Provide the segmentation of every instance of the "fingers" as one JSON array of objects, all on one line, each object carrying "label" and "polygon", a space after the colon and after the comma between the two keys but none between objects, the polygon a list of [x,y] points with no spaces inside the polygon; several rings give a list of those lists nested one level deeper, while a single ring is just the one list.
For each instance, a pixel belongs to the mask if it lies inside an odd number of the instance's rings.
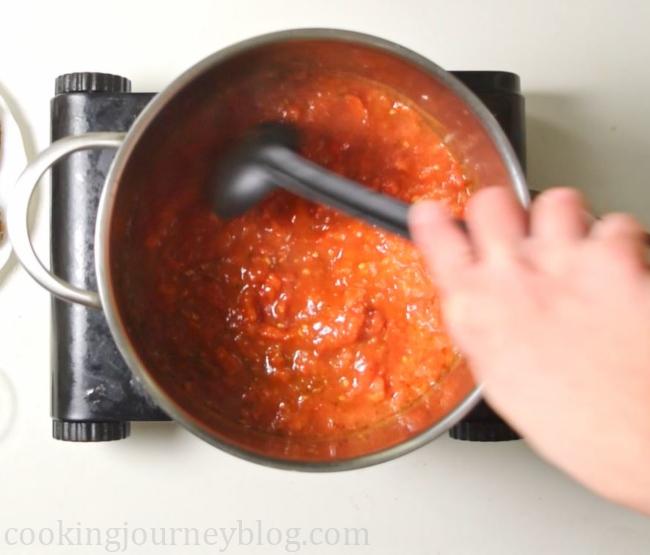
[{"label": "fingers", "polygon": [[594,224],[591,232],[591,236],[596,239],[610,240],[635,241],[643,241],[645,237],[645,232],[642,226],[636,220],[633,216],[627,214],[617,213],[612,213],[605,216]]},{"label": "fingers", "polygon": [[545,191],[536,199],[531,208],[530,219],[530,227],[531,235],[546,241],[563,242],[584,238],[588,232],[588,215],[582,195],[576,189],[562,188],[556,188]]},{"label": "fingers", "polygon": [[[521,256],[519,246],[527,236],[527,219],[525,211],[509,189],[498,187],[491,187],[478,191],[470,200],[466,210],[469,235],[459,228],[443,205],[429,201],[421,202],[413,206],[409,214],[409,222],[414,242],[422,250],[430,270],[442,288],[450,289],[461,272],[475,266],[480,260],[498,256],[504,259]],[[543,250],[541,260],[546,257],[543,267],[565,266],[567,252],[571,254],[572,250],[554,248],[563,243],[567,245],[577,240],[588,238],[607,242],[620,252],[623,260],[633,261],[634,265],[647,264],[646,234],[641,226],[633,217],[623,214],[610,214],[594,224],[590,234],[589,229],[590,218],[581,194],[573,189],[559,188],[546,191],[536,200],[531,209],[530,220],[531,237],[546,240],[551,250]],[[524,258],[531,255],[531,251],[524,250]]]},{"label": "fingers", "polygon": [[441,287],[448,288],[454,281],[458,274],[471,266],[474,261],[474,253],[467,234],[459,228],[444,205],[431,201],[421,201],[412,206],[409,212],[409,224],[414,243],[421,250],[429,268]]},{"label": "fingers", "polygon": [[620,213],[611,213],[596,222],[592,228],[590,237],[598,241],[603,241],[608,243],[619,251],[623,256],[627,256],[638,264],[646,265],[647,259],[647,235],[644,229],[638,221],[631,215]]},{"label": "fingers", "polygon": [[502,254],[510,254],[521,240],[525,238],[527,231],[527,225],[526,216],[523,208],[510,189],[503,187],[488,187],[477,192],[469,201],[466,212],[467,221],[479,258]]}]

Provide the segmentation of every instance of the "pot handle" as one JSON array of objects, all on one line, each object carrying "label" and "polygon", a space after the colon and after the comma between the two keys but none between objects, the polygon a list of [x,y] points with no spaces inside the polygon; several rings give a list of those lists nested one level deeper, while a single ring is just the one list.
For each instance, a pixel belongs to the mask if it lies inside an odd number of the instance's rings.
[{"label": "pot handle", "polygon": [[7,231],[13,250],[22,266],[38,283],[60,299],[96,308],[102,308],[98,292],[81,289],[67,282],[50,272],[43,264],[34,250],[29,234],[28,221],[28,211],[35,188],[43,174],[60,159],[74,152],[91,148],[119,148],[125,137],[126,133],[102,132],[95,132],[77,136],[68,136],[54,142],[31,162],[27,166],[18,179],[10,195],[6,218]]}]

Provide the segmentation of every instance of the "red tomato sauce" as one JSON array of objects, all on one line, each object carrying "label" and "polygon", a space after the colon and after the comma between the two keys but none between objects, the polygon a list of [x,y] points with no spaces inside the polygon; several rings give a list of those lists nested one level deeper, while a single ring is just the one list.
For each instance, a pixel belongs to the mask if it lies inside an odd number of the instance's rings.
[{"label": "red tomato sauce", "polygon": [[[408,408],[457,364],[460,357],[444,330],[437,293],[416,250],[408,241],[336,212],[279,191],[240,218],[222,222],[211,211],[203,196],[191,188],[163,201],[147,224],[140,272],[155,304],[155,325],[149,333],[151,344],[161,344],[179,360],[179,376],[183,365],[191,365],[219,411],[233,421],[264,432],[327,437],[362,429]],[[228,122],[232,129],[243,130],[262,121],[289,121],[301,131],[301,154],[332,170],[410,203],[422,199],[442,199],[460,216],[472,188],[461,167],[443,143],[432,121],[398,94],[375,83],[351,76],[313,70],[271,83],[257,82],[230,94],[234,104]]]}]

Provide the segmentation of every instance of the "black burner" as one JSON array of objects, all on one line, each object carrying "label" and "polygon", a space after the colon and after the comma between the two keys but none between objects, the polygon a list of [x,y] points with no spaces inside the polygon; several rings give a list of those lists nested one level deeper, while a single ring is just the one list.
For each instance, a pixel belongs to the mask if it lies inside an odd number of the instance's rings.
[{"label": "black burner", "polygon": [[[55,439],[84,442],[116,440],[128,437],[131,421],[160,421],[169,419],[155,404],[130,371],[117,350],[101,311],[53,300],[53,361],[52,396],[53,435]],[[97,204],[115,151],[105,149],[76,152],[55,166],[52,176],[51,252],[53,272],[79,287],[96,290],[93,244]],[[52,139],[98,131],[127,131],[141,111],[155,94],[149,93],[132,93],[130,80],[120,76],[97,73],[72,73],[56,78],[56,94],[51,103]],[[524,101],[520,93],[519,77],[513,73],[494,71],[452,72],[482,99],[505,130],[521,162],[525,165]],[[449,433],[453,438],[477,441],[504,441],[519,437],[483,402]]]}]

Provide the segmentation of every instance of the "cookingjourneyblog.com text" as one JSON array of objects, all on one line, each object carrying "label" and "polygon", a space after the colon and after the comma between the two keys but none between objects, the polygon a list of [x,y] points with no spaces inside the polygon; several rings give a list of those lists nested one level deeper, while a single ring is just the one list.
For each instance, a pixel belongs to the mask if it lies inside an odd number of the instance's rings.
[{"label": "cookingjourneyblog.com text", "polygon": [[331,547],[335,553],[342,548],[367,547],[371,545],[367,527],[268,527],[260,520],[248,521],[238,520],[228,527],[156,527],[134,526],[126,522],[114,527],[87,526],[80,522],[70,523],[57,519],[52,525],[40,527],[0,527],[0,553],[10,553],[12,548],[19,548],[22,553],[26,547],[31,547],[40,554],[46,548],[79,548],[80,553],[91,547],[100,548],[109,553],[136,552],[138,548],[213,547],[216,552],[226,552],[260,547],[271,548],[275,551],[293,553],[312,546]]}]

